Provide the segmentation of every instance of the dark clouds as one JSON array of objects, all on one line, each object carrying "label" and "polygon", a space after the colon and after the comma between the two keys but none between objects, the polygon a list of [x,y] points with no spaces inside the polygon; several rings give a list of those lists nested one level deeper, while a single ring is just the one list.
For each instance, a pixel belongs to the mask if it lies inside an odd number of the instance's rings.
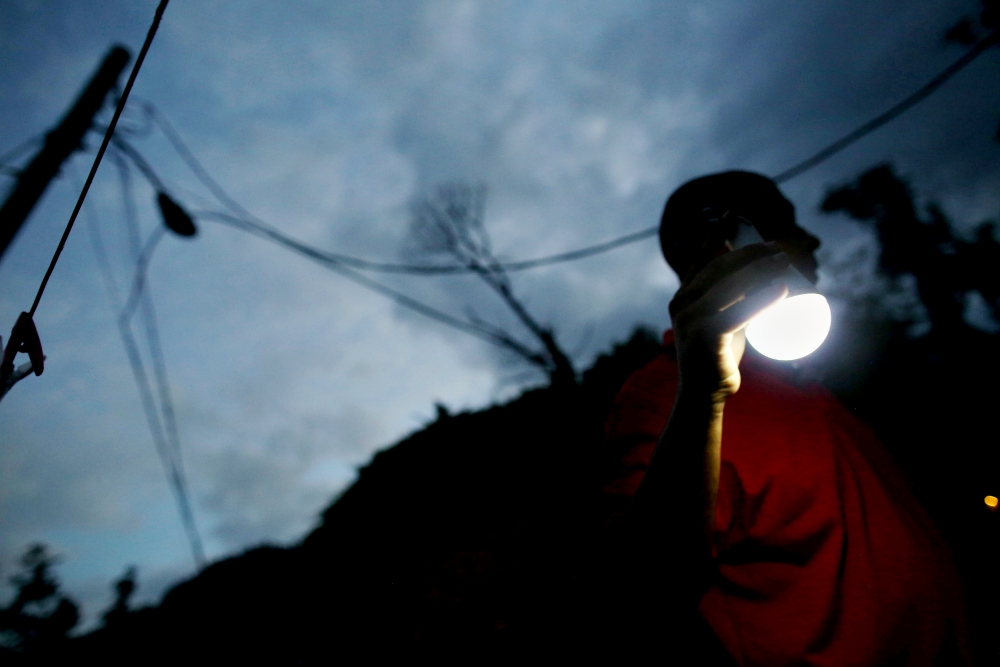
[{"label": "dark clouds", "polygon": [[[666,194],[687,178],[727,167],[779,172],[899,100],[961,53],[940,43],[944,29],[977,6],[973,2],[547,3],[528,2],[196,3],[174,0],[134,92],[165,111],[211,172],[249,209],[300,239],[339,251],[392,260],[404,241],[410,202],[444,180],[484,181],[490,188],[485,220],[501,258],[526,258],[573,248],[654,225]],[[192,242],[167,238],[154,261],[150,282],[160,317],[196,511],[212,557],[259,541],[295,539],[371,452],[431,418],[435,399],[454,407],[478,406],[514,390],[521,366],[484,344],[431,323],[294,256],[228,229],[206,223]],[[62,572],[94,613],[100,587],[133,561],[162,586],[190,562],[169,492],[158,467],[84,228],[75,231],[36,318],[50,357],[44,377],[26,379],[0,407],[1,553],[6,564],[27,540],[45,539],[68,555]],[[937,194],[961,222],[997,215],[1000,146],[991,141],[1000,115],[1000,53],[994,48],[918,108],[786,187],[805,224],[819,233],[832,257],[867,242],[854,224],[815,213],[824,190],[878,161],[893,159],[922,192]],[[50,126],[111,41],[125,41],[136,52],[156,3],[3,3],[0,15],[0,149]],[[581,364],[640,322],[666,327],[666,307],[676,283],[651,241],[576,263],[514,275],[515,288],[541,320],[552,323]],[[0,269],[0,326],[8,326],[31,298],[73,200],[66,178],[52,189]],[[392,285],[456,313],[465,304],[521,333],[501,304],[473,279],[385,278]],[[122,285],[127,275],[115,171],[104,168],[91,195]],[[136,141],[188,206],[210,199],[157,134]],[[156,224],[149,190],[139,187],[144,229]],[[84,173],[90,158],[79,156],[75,173]]]}]

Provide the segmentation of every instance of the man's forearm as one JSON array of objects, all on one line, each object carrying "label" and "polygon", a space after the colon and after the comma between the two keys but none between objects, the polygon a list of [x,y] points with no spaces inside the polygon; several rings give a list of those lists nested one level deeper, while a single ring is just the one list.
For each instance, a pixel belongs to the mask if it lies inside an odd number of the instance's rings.
[{"label": "man's forearm", "polygon": [[[636,512],[644,530],[669,553],[678,566],[687,571],[684,576],[709,573],[711,569],[711,538],[714,527],[716,500],[719,480],[722,422],[724,403],[706,392],[685,391],[682,387],[679,391],[669,419],[636,497]],[[707,584],[702,576],[696,576],[697,581],[690,582],[694,589],[700,590]]]}]

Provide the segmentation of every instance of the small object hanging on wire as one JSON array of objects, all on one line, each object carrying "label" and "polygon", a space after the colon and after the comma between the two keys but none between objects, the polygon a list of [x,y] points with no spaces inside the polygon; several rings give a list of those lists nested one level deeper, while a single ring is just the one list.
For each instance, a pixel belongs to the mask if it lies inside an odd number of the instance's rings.
[{"label": "small object hanging on wire", "polygon": [[[0,401],[14,385],[32,372],[37,376],[41,375],[44,369],[44,356],[39,337],[31,316],[23,311],[13,327],[7,346],[3,351],[3,357],[0,363]],[[13,363],[18,352],[28,354],[29,362],[16,368]],[[2,338],[0,338],[0,348],[2,348]]]},{"label": "small object hanging on wire", "polygon": [[160,191],[157,196],[157,204],[160,210],[165,225],[172,231],[181,236],[189,237],[193,236],[197,233],[197,229],[191,217],[186,211],[164,192]]},{"label": "small object hanging on wire", "polygon": [[22,312],[14,325],[8,344],[4,351],[2,363],[0,367],[0,375],[6,376],[11,374],[14,369],[14,358],[18,352],[27,353],[32,365],[32,369],[36,376],[40,376],[43,372],[45,359],[39,337],[32,318],[27,312]]}]

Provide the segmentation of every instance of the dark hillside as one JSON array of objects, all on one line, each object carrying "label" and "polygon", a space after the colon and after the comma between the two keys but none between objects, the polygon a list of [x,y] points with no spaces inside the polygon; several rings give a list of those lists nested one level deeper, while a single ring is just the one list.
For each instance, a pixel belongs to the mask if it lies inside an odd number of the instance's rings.
[{"label": "dark hillside", "polygon": [[322,524],[298,546],[288,549],[262,547],[210,566],[196,578],[172,589],[158,608],[141,610],[73,643],[81,653],[116,662],[147,661],[152,646],[163,661],[187,660],[209,654],[221,659],[241,658],[279,662],[325,662],[349,656],[425,655],[482,661],[484,656],[507,657],[543,644],[556,647],[590,623],[583,616],[593,603],[585,593],[597,517],[596,494],[609,470],[598,454],[601,431],[609,406],[623,380],[661,351],[657,336],[639,329],[631,340],[598,359],[578,387],[533,389],[508,404],[451,416],[442,407],[435,422],[373,458],[353,485],[323,513]]}]

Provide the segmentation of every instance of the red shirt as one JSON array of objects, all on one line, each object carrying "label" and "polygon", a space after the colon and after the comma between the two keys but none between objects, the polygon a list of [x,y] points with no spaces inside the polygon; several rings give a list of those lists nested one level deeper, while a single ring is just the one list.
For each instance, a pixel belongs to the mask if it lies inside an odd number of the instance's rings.
[{"label": "red shirt", "polygon": [[[960,664],[968,663],[958,579],[943,541],[904,483],[871,430],[819,385],[793,382],[780,367],[748,350],[741,364],[742,388],[726,402],[723,420],[722,455],[713,552],[720,579],[701,599],[700,612],[739,665],[927,665],[947,655]],[[616,449],[622,464],[619,476],[605,490],[608,494],[635,495],[672,407],[679,373],[672,354],[662,354],[630,377],[619,393],[605,427],[606,444]],[[674,337],[669,330],[663,339],[670,352]]]}]

